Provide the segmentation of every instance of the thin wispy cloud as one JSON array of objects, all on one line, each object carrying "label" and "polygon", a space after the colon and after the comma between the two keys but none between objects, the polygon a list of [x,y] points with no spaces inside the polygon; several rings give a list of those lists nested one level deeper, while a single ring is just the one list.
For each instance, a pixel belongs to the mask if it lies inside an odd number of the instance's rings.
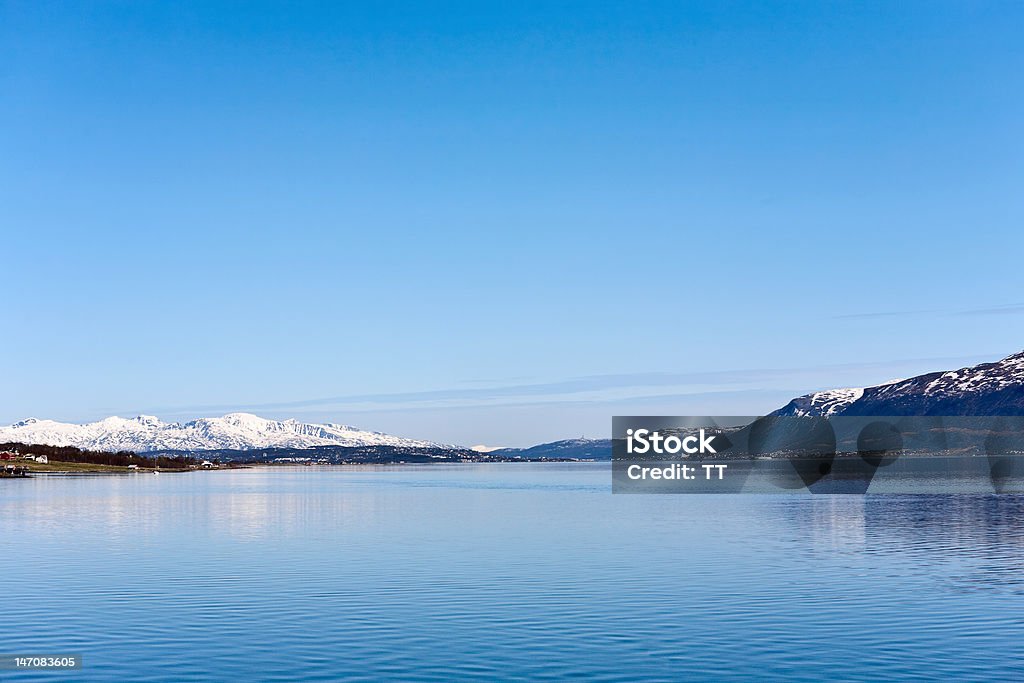
[{"label": "thin wispy cloud", "polygon": [[1017,303],[991,307],[970,309],[957,312],[956,315],[969,316],[984,316],[995,315],[995,316],[1024,314],[1024,304]]},{"label": "thin wispy cloud", "polygon": [[1015,315],[1024,314],[1024,303],[1014,303],[992,306],[963,309],[929,309],[890,311],[874,311],[835,315],[832,319],[847,320],[863,320],[901,318],[929,316],[962,316]]},{"label": "thin wispy cloud", "polygon": [[346,394],[278,402],[209,404],[158,408],[145,411],[163,415],[200,415],[233,411],[306,413],[311,411],[358,412],[373,410],[410,410],[426,408],[455,408],[470,405],[498,407],[547,404],[594,403],[651,400],[735,391],[786,391],[795,395],[825,388],[840,386],[845,382],[868,384],[878,381],[878,375],[890,376],[904,371],[919,372],[975,363],[976,357],[939,357],[867,363],[834,364],[800,368],[771,368],[677,372],[647,372],[592,375],[547,382],[447,388],[426,391]]},{"label": "thin wispy cloud", "polygon": [[940,313],[942,311],[930,310],[905,310],[903,311],[885,311],[844,314],[833,316],[834,319],[862,320],[869,319],[902,318]]}]

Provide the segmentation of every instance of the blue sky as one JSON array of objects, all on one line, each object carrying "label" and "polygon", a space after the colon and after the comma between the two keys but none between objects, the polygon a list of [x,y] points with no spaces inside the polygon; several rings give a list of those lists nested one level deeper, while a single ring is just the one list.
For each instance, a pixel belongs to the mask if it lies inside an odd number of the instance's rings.
[{"label": "blue sky", "polygon": [[993,359],[1024,348],[1024,294],[1021,287],[1024,205],[1024,44],[1018,39],[1024,8],[1020,3],[386,3],[5,3],[0,6],[0,188],[5,333],[0,344],[0,422],[32,416],[77,421],[146,412],[174,420],[241,409],[267,416],[338,421],[410,436],[466,443],[517,444],[609,431],[612,414],[753,414],[773,409],[795,394]]}]

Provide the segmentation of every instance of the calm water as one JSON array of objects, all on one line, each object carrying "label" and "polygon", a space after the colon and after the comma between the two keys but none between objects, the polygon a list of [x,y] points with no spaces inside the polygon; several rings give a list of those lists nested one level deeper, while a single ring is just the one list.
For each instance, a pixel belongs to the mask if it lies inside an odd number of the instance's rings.
[{"label": "calm water", "polygon": [[0,605],[1,652],[83,653],[86,668],[74,674],[0,674],[0,680],[253,680],[589,678],[593,680],[946,678],[1020,680],[1024,675],[1024,498],[1015,496],[812,496],[806,495],[612,496],[608,465],[512,464],[363,469],[264,469],[160,476],[52,477],[0,482],[0,570],[5,584]]}]

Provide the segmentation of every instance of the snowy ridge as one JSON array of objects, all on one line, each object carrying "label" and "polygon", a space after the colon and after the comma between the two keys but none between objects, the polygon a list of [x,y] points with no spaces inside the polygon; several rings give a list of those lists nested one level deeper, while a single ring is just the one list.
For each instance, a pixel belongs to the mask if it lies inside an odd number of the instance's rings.
[{"label": "snowy ridge", "polygon": [[997,363],[988,363],[943,373],[930,381],[923,387],[923,393],[930,395],[946,393],[975,393],[996,390],[1019,384],[1024,380],[1024,352],[1007,357]]},{"label": "snowy ridge", "polygon": [[112,451],[126,450],[140,452],[154,451],[248,450],[266,448],[308,448],[323,446],[361,447],[365,446],[438,447],[443,445],[427,441],[408,439],[337,424],[309,424],[293,420],[275,421],[244,413],[232,413],[218,418],[202,418],[182,423],[166,423],[155,417],[143,415],[133,418],[110,417],[93,423],[73,424],[31,418],[0,429],[0,442],[15,442],[76,447],[93,450]]},{"label": "snowy ridge", "polygon": [[811,415],[824,416],[830,416],[836,414],[862,397],[866,389],[860,388],[846,388],[817,392],[800,397],[791,402],[793,409],[788,414],[799,416]]},{"label": "snowy ridge", "polygon": [[849,415],[1024,415],[1024,351],[995,362],[985,363],[956,370],[936,372],[859,389],[846,389],[818,392],[799,397],[774,413],[780,415],[814,416]]}]

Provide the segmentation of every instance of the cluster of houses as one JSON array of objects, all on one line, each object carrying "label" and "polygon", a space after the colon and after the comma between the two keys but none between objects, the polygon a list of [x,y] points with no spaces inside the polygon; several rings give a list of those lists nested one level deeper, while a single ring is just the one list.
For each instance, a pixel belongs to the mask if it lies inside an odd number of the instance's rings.
[{"label": "cluster of houses", "polygon": [[45,455],[34,456],[30,454],[23,455],[16,452],[6,451],[2,451],[0,454],[0,462],[7,464],[19,461],[35,462],[41,464],[48,464],[48,457]]},{"label": "cluster of houses", "polygon": [[29,455],[22,455],[15,452],[3,451],[0,454],[0,477],[7,478],[28,476],[28,471],[24,463],[29,462],[48,463],[48,458],[44,456],[37,457]]}]

